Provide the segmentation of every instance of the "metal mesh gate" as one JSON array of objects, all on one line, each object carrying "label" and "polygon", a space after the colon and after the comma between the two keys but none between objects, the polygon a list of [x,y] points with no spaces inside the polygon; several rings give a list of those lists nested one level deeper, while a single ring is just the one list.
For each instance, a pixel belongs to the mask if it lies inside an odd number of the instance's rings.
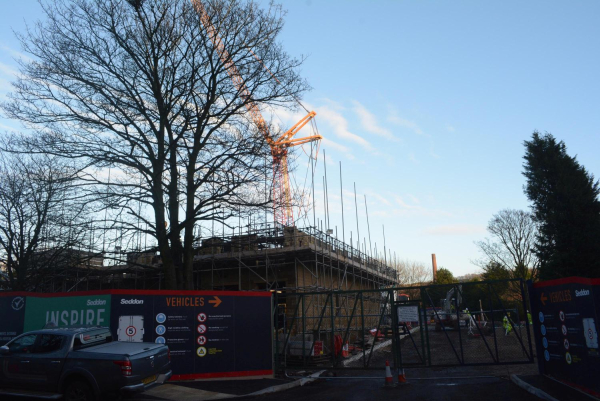
[{"label": "metal mesh gate", "polygon": [[382,369],[381,363],[373,364],[379,350],[390,353],[395,367],[418,367],[533,363],[531,329],[527,309],[524,283],[520,279],[456,284],[349,291],[332,291],[309,293],[275,294],[275,362],[278,369],[322,367],[341,369]]}]

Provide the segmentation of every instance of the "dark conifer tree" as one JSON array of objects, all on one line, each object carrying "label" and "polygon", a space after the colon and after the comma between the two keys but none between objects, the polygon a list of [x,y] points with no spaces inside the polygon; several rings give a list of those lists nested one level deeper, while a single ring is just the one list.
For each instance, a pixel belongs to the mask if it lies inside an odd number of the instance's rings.
[{"label": "dark conifer tree", "polygon": [[531,140],[524,143],[526,148],[524,174],[527,180],[525,191],[528,198],[533,204],[533,211],[539,227],[536,249],[540,264],[539,273],[542,280],[571,276],[600,277],[600,202],[597,197],[600,192],[599,182],[573,157],[569,156],[564,141],[558,142],[551,134],[534,132]]}]

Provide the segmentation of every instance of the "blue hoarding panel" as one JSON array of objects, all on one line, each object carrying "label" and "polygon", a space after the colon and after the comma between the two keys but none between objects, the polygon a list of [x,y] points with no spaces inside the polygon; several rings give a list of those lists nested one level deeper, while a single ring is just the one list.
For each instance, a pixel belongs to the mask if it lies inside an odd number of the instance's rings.
[{"label": "blue hoarding panel", "polygon": [[600,371],[600,357],[598,341],[598,316],[597,309],[599,305],[600,289],[595,280],[573,277],[569,278],[536,283],[532,286],[530,297],[533,317],[537,351],[541,373],[545,374],[565,383],[592,393],[600,393],[600,382],[596,373]]},{"label": "blue hoarding panel", "polygon": [[25,331],[43,328],[49,321],[59,326],[74,323],[97,322],[97,316],[102,316],[103,325],[109,326],[118,341],[137,342],[154,342],[166,344],[170,350],[174,380],[222,377],[256,376],[273,375],[272,356],[271,294],[263,292],[204,291],[156,291],[108,290],[103,291],[45,294],[0,293],[0,318],[3,322],[0,331],[0,342],[4,343]]}]

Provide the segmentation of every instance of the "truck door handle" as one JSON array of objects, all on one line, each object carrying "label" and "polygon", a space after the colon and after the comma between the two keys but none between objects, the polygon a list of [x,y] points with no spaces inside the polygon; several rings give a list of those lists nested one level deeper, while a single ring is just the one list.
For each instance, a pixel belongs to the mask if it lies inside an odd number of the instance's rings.
[{"label": "truck door handle", "polygon": [[26,360],[20,362],[23,363],[28,363],[31,361],[28,360],[24,361]]},{"label": "truck door handle", "polygon": [[61,361],[51,361],[51,363],[61,363]]}]

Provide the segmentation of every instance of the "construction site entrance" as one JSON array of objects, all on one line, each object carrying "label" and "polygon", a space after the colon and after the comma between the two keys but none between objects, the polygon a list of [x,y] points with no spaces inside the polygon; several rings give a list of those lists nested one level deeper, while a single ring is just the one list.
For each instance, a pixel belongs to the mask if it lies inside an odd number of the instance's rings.
[{"label": "construction site entrance", "polygon": [[292,368],[365,369],[383,369],[382,363],[373,363],[379,353],[384,353],[395,368],[414,367],[437,367],[533,363],[532,329],[525,283],[521,280],[499,280],[449,284],[388,288],[376,290],[334,291],[275,294],[275,367],[280,370]]}]

